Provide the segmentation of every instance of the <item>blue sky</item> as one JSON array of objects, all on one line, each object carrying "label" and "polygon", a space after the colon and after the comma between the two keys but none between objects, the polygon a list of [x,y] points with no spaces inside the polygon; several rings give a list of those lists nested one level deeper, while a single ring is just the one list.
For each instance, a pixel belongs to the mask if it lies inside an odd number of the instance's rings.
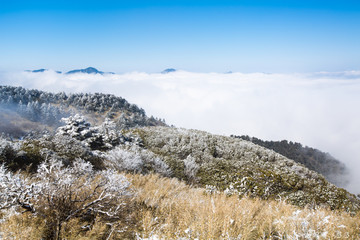
[{"label": "blue sky", "polygon": [[123,72],[136,71],[157,72],[169,67],[198,72],[224,72],[228,71],[245,72],[306,72],[358,70],[360,66],[360,3],[353,1],[260,1],[253,0],[241,1],[111,1],[63,1],[2,1],[0,9],[0,29],[1,33],[0,44],[0,71],[46,68],[65,70],[93,66],[105,71]]}]

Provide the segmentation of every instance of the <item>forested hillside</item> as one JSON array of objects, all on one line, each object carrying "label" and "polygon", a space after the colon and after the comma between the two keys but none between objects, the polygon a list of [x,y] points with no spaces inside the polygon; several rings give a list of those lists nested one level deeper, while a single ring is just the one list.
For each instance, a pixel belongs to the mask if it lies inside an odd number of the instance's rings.
[{"label": "forested hillside", "polygon": [[[0,130],[15,137],[19,137],[27,133],[32,130],[45,130],[51,128],[53,129],[61,125],[60,118],[67,117],[80,113],[86,116],[88,120],[93,123],[101,123],[106,118],[112,119],[120,128],[127,128],[131,127],[165,125],[164,120],[156,119],[152,117],[147,117],[144,110],[120,97],[109,94],[104,94],[96,93],[92,94],[84,93],[73,94],[59,93],[55,94],[36,90],[30,90],[20,87],[0,86],[0,113],[5,122],[0,123]],[[36,127],[32,128],[34,122],[38,123]]]},{"label": "forested hillside", "polygon": [[309,169],[317,172],[325,176],[327,180],[333,183],[338,186],[342,187],[346,186],[347,182],[347,178],[348,172],[345,165],[335,158],[328,153],[321,152],[320,150],[305,146],[305,147],[300,143],[285,140],[281,141],[264,141],[255,137],[251,137],[243,135],[239,136],[232,135],[232,137],[238,138],[252,142],[256,144],[272,150],[286,157],[304,165]]}]

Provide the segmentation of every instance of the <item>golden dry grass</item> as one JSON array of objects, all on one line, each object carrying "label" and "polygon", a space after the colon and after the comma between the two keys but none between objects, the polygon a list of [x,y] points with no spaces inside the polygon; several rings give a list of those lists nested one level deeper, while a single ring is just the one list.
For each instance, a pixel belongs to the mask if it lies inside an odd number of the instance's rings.
[{"label": "golden dry grass", "polygon": [[38,218],[34,218],[32,214],[28,213],[19,214],[13,215],[5,220],[7,221],[0,224],[0,230],[1,234],[0,239],[37,239],[41,239],[42,233],[42,229],[43,231],[45,223]]},{"label": "golden dry grass", "polygon": [[128,175],[137,193],[135,200],[144,206],[141,217],[142,237],[146,238],[154,236],[164,239],[175,239],[183,237],[190,239],[304,239],[360,239],[360,215],[353,217],[343,212],[336,212],[325,209],[301,209],[281,201],[265,201],[257,199],[244,198],[240,199],[236,196],[227,196],[223,193],[211,194],[206,194],[204,189],[192,188],[175,179],[162,178],[156,175]]},{"label": "golden dry grass", "polygon": [[[302,209],[288,204],[283,201],[267,201],[245,197],[240,199],[236,196],[228,196],[223,193],[217,193],[209,194],[203,189],[191,187],[176,179],[165,178],[152,174],[148,175],[128,174],[127,178],[131,181],[134,194],[128,206],[128,215],[131,221],[126,221],[129,226],[124,226],[125,219],[122,219],[111,227],[97,220],[89,231],[79,229],[85,224],[74,218],[63,227],[63,239],[108,239],[135,239],[267,239],[360,239],[360,213],[353,217],[344,212],[337,212],[322,208],[316,209]],[[46,223],[29,213],[12,216],[0,225],[0,231],[3,239],[40,239]]]}]

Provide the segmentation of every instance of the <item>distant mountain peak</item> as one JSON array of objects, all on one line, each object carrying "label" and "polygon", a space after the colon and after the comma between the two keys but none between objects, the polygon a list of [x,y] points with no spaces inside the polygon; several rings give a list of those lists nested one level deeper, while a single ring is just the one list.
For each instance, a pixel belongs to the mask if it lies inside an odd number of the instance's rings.
[{"label": "distant mountain peak", "polygon": [[74,74],[79,73],[94,74],[101,74],[101,75],[105,73],[101,71],[100,71],[93,67],[89,67],[84,69],[78,69],[69,71],[65,74]]},{"label": "distant mountain peak", "polygon": [[44,72],[49,70],[47,69],[39,69],[35,70],[30,71],[34,73],[40,72]]},{"label": "distant mountain peak", "polygon": [[174,72],[178,71],[177,70],[173,68],[168,68],[166,69],[161,72],[162,74],[166,74]]}]

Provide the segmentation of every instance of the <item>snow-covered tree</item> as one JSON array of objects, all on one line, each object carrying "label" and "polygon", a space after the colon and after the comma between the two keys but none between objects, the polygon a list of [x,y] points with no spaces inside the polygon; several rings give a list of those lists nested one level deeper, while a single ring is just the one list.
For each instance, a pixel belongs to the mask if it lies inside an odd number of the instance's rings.
[{"label": "snow-covered tree", "polygon": [[171,176],[171,171],[168,165],[160,158],[153,153],[144,149],[143,149],[136,145],[124,146],[120,145],[112,150],[108,151],[104,156],[106,160],[105,165],[122,171],[126,171],[146,174],[150,172],[155,172],[160,174],[164,176]]},{"label": "snow-covered tree", "polygon": [[187,155],[189,156],[185,159],[184,160],[184,172],[190,182],[197,182],[197,180],[196,176],[200,168],[200,166],[196,163],[196,159],[190,155]]},{"label": "snow-covered tree", "polygon": [[14,174],[6,169],[3,164],[0,167],[0,210],[10,208],[16,206],[20,206],[27,210],[32,210],[34,209],[33,205],[29,201],[30,199],[39,194],[38,189],[32,185],[30,181],[19,174]]},{"label": "snow-covered tree", "polygon": [[6,170],[4,166],[0,166],[0,209],[4,209],[13,207],[19,212],[23,210],[31,212],[37,216],[45,219],[47,223],[47,229],[43,239],[61,239],[61,231],[63,224],[75,218],[87,219],[87,224],[91,225],[96,218],[99,218],[106,222],[121,221],[122,217],[122,212],[125,205],[125,197],[130,195],[129,188],[130,184],[125,177],[114,170],[94,171],[91,164],[79,159],[73,162],[73,166],[65,167],[61,162],[51,159],[39,165],[38,172],[33,176],[27,178],[18,173],[14,174]]}]

